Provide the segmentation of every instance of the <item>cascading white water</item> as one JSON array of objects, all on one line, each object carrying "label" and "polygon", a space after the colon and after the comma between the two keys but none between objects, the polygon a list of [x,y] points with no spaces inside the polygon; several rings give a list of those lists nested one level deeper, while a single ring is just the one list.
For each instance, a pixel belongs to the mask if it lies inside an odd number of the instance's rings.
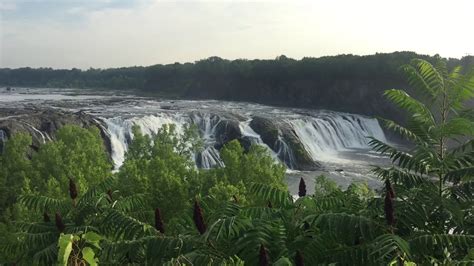
[{"label": "cascading white water", "polygon": [[195,109],[175,110],[163,110],[156,113],[139,116],[116,117],[103,119],[109,132],[112,149],[112,158],[117,169],[123,163],[129,142],[133,138],[132,125],[138,125],[143,133],[148,135],[155,134],[164,124],[175,124],[178,133],[182,133],[186,124],[195,124],[199,130],[204,146],[204,150],[194,156],[195,161],[198,166],[204,168],[210,168],[223,165],[218,149],[222,146],[222,134],[228,134],[221,131],[229,125],[220,126],[221,123],[237,123],[239,133],[241,139],[253,144],[265,146],[272,157],[285,163],[289,169],[297,168],[297,159],[294,152],[280,131],[277,142],[267,145],[262,140],[261,136],[250,127],[250,123],[254,115],[265,115],[281,127],[285,127],[294,133],[297,139],[314,161],[323,161],[334,157],[339,152],[351,149],[369,149],[367,136],[372,136],[386,142],[385,136],[377,120],[360,115],[323,111],[308,113],[297,112],[289,109],[277,111],[273,108],[268,110],[263,106],[252,105],[222,106],[208,102],[209,106],[200,110]]},{"label": "cascading white water", "polygon": [[1,129],[0,130],[0,141],[3,142],[7,140],[7,135],[5,131]]},{"label": "cascading white water", "polygon": [[114,118],[104,119],[109,133],[112,152],[111,150],[111,157],[113,161],[116,168],[121,166],[125,159],[125,154],[128,148],[128,140],[132,133],[131,130],[133,123],[128,120],[124,120],[120,117],[116,117]]},{"label": "cascading white water", "polygon": [[4,144],[7,140],[7,135],[5,131],[1,129],[0,130],[0,156],[3,152],[4,148]]},{"label": "cascading white water", "polygon": [[242,136],[249,139],[253,145],[254,144],[260,145],[266,148],[273,159],[278,160],[279,158],[277,153],[271,149],[268,145],[264,143],[260,135],[253,130],[250,126],[251,119],[247,120],[239,123],[239,127],[242,133]]},{"label": "cascading white water", "polygon": [[286,164],[289,169],[295,169],[296,167],[296,161],[295,156],[292,150],[284,140],[281,136],[281,134],[279,134],[277,142],[275,146],[276,146],[276,152],[277,156],[280,160]]},{"label": "cascading white water", "polygon": [[210,147],[205,147],[203,151],[195,157],[199,158],[198,160],[202,168],[207,169],[209,169],[215,167],[220,167],[224,166],[224,165],[220,157],[219,151],[212,146],[208,146]]},{"label": "cascading white water", "polygon": [[214,147],[216,140],[216,127],[222,119],[218,116],[213,114],[207,113],[204,114],[200,113],[192,113],[190,117],[191,122],[196,125],[200,132],[201,137],[204,143],[204,147],[203,151],[196,155],[196,160],[202,168],[209,169],[215,167],[220,167],[224,165],[220,157],[219,151]]},{"label": "cascading white water", "polygon": [[316,117],[309,117],[285,120],[294,131],[299,139],[311,156],[313,160],[323,160],[329,157],[330,159],[336,152],[350,149],[369,149],[367,137],[371,136],[383,141],[386,141],[384,133],[376,119],[355,115],[350,115],[335,113],[329,113]]},{"label": "cascading white water", "polygon": [[41,136],[42,143],[46,143],[47,139],[48,140],[50,141],[51,139],[47,133],[45,132],[43,132],[38,129],[32,125],[23,121],[23,123],[29,127],[40,136]]},{"label": "cascading white water", "polygon": [[135,117],[124,119],[122,117],[118,117],[103,119],[109,132],[112,151],[111,157],[114,162],[115,167],[119,168],[125,160],[125,154],[128,149],[128,145],[133,137],[132,129],[134,125],[138,126],[143,134],[149,135],[156,134],[161,127],[166,124],[175,124],[177,133],[182,133],[184,126],[188,122],[179,115],[172,116],[165,113],[155,115],[151,115],[140,117]]}]

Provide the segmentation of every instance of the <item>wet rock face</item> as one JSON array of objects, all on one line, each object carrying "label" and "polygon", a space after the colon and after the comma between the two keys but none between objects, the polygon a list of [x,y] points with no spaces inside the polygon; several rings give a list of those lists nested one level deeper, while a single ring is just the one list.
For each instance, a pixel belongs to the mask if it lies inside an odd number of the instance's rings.
[{"label": "wet rock face", "polygon": [[[317,162],[313,161],[311,157],[299,139],[287,123],[275,121],[265,117],[255,116],[250,123],[250,127],[261,136],[263,142],[269,146],[274,151],[278,154],[279,158],[292,168],[296,170],[310,171],[320,169],[321,165]],[[285,143],[288,149],[282,149]]]},{"label": "wet rock face", "polygon": [[216,148],[220,149],[222,146],[231,141],[235,139],[241,139],[242,137],[242,133],[239,126],[239,122],[236,120],[226,119],[222,119],[216,126],[215,137],[216,135]]},{"label": "wet rock face", "polygon": [[253,117],[252,121],[250,123],[250,127],[257,133],[261,136],[263,142],[266,144],[276,152],[278,152],[277,147],[277,143],[279,134],[277,125],[274,122],[267,118],[256,116],[257,117]]},{"label": "wet rock face", "polygon": [[31,109],[0,109],[0,133],[0,140],[3,134],[6,138],[21,132],[30,134],[32,137],[32,149],[38,149],[41,144],[54,139],[57,130],[63,126],[69,124],[77,125],[83,127],[89,127],[93,126],[98,127],[104,140],[105,146],[110,153],[111,151],[111,147],[110,140],[100,121],[94,119],[94,117],[83,112],[76,112],[76,113],[51,109],[39,109],[35,108]]},{"label": "wet rock face", "polygon": [[312,171],[316,170],[321,169],[321,165],[319,162],[313,161],[310,155],[305,148],[293,130],[289,127],[284,127],[284,125],[281,129],[282,134],[282,138],[283,138],[285,142],[289,147],[290,152],[292,152],[292,158],[294,158],[294,169],[299,170],[308,171]]}]

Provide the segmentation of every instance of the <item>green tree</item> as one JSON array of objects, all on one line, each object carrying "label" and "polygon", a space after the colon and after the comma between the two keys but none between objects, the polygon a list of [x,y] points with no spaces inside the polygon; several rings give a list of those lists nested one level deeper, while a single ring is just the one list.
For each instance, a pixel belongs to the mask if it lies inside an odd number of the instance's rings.
[{"label": "green tree", "polygon": [[50,196],[58,196],[63,191],[67,190],[69,183],[69,179],[73,179],[78,184],[78,190],[80,194],[110,175],[110,171],[112,166],[104,147],[102,139],[97,128],[93,127],[85,129],[78,126],[66,125],[58,130],[55,141],[49,142],[41,146],[38,152],[33,154],[32,163],[34,170],[34,180],[32,181],[33,191],[48,192]]},{"label": "green tree", "polygon": [[165,221],[178,216],[185,208],[190,206],[191,200],[199,189],[195,186],[199,186],[198,177],[198,172],[191,158],[194,152],[199,146],[199,140],[194,128],[188,128],[180,135],[176,130],[175,125],[164,125],[154,136],[150,137],[142,134],[136,125],[133,129],[134,139],[131,144],[127,153],[126,158],[118,174],[119,184],[119,190],[125,195],[131,195],[139,193],[143,193],[149,205],[149,210],[151,211],[158,207],[162,210]]},{"label": "green tree", "polygon": [[413,143],[413,151],[406,154],[374,140],[372,143],[377,149],[389,154],[394,159],[399,162],[399,166],[408,170],[414,170],[421,174],[427,174],[438,179],[439,196],[443,195],[445,182],[453,182],[458,183],[462,179],[473,175],[472,166],[469,161],[462,161],[463,156],[467,156],[464,148],[471,146],[474,135],[474,113],[472,108],[468,105],[474,94],[474,70],[463,76],[461,67],[457,67],[448,73],[446,62],[440,59],[435,66],[426,61],[416,59],[409,65],[403,67],[408,77],[410,85],[414,87],[422,100],[421,101],[401,90],[392,89],[384,92],[388,99],[408,113],[409,118],[406,127],[390,120],[383,120],[388,128],[392,129]]},{"label": "green tree", "polygon": [[29,177],[32,168],[31,163],[27,155],[29,154],[29,148],[32,142],[31,136],[24,134],[18,134],[11,137],[4,145],[3,154],[0,154],[0,262],[9,261],[16,255],[4,250],[4,245],[17,242],[17,238],[13,233],[15,230],[15,220],[26,219],[22,207],[16,204],[17,198],[25,189],[28,190],[29,184]]},{"label": "green tree", "polygon": [[16,201],[17,197],[27,183],[28,179],[30,176],[32,168],[31,162],[28,157],[30,146],[32,142],[31,136],[24,134],[15,135],[5,143],[4,151],[0,158],[0,214],[2,214],[1,221],[4,219],[3,215],[7,213],[7,209],[13,205]]},{"label": "green tree", "polygon": [[[474,95],[474,71],[467,71],[464,76],[459,66],[448,72],[445,61],[439,60],[435,65],[423,60],[413,60],[411,64],[403,67],[410,83],[416,90],[419,100],[401,90],[388,90],[385,94],[394,104],[406,111],[409,117],[407,124],[403,126],[391,120],[384,120],[387,127],[394,130],[410,142],[410,150],[401,150],[375,139],[370,142],[374,149],[389,156],[392,161],[392,168],[376,168],[375,171],[387,184],[385,200],[386,214],[390,219],[389,223],[394,234],[403,238],[410,244],[413,260],[418,261],[430,261],[430,263],[451,264],[463,259],[466,254],[466,250],[462,242],[469,243],[474,239],[474,219],[472,211],[473,202],[474,160],[474,118],[472,110],[468,105]],[[394,198],[390,183],[394,183],[398,197]],[[395,248],[396,244],[387,242],[386,249],[390,245]],[[402,245],[398,243],[397,249],[401,252]],[[422,252],[416,254],[417,249]]]},{"label": "green tree", "polygon": [[236,139],[225,145],[221,151],[221,157],[225,165],[223,170],[226,178],[231,185],[236,185],[240,182],[247,186],[251,183],[262,183],[281,188],[285,188],[284,180],[285,172],[285,168],[282,164],[276,163],[274,159],[270,156],[268,152],[264,147],[257,145],[252,145],[247,153]]}]

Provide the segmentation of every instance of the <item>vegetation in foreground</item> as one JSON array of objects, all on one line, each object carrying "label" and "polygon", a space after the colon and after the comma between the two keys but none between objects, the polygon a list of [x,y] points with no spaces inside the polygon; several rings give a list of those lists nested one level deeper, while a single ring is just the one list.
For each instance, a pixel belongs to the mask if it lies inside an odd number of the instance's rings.
[{"label": "vegetation in foreground", "polygon": [[415,60],[404,68],[410,84],[418,89],[420,101],[401,90],[386,90],[386,97],[408,114],[408,122],[403,126],[389,120],[384,120],[386,125],[413,143],[411,151],[401,151],[375,139],[369,141],[376,151],[391,156],[392,167],[374,169],[384,183],[384,188],[376,193],[363,184],[353,184],[343,191],[325,177],[318,177],[314,195],[307,195],[304,180],[300,182],[299,198],[294,200],[283,183],[284,167],[274,163],[261,147],[254,146],[246,153],[237,141],[228,143],[221,152],[226,167],[204,171],[195,169],[190,158],[199,145],[198,138],[191,128],[180,137],[171,126],[165,127],[152,137],[142,135],[137,128],[125,162],[118,173],[113,174],[97,130],[66,126],[60,130],[56,141],[45,144],[37,152],[31,153],[28,148],[31,139],[24,135],[17,135],[6,142],[0,161],[0,208],[1,212],[0,259],[3,263],[83,265],[111,264],[218,265],[328,265],[405,265],[426,264],[449,265],[474,263],[474,112],[464,105],[474,97],[474,71],[462,76],[460,67],[449,72],[442,60],[434,65],[422,60]]}]

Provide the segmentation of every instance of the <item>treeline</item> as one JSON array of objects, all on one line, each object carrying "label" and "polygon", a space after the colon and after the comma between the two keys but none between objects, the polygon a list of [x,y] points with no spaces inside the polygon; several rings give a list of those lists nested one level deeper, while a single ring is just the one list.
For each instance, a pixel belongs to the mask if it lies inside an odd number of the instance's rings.
[{"label": "treeline", "polygon": [[146,67],[134,67],[107,69],[97,69],[91,68],[87,70],[82,70],[75,68],[71,69],[33,68],[26,67],[24,68],[11,69],[7,68],[0,69],[0,85],[7,86],[30,87],[68,88],[92,88],[117,89],[142,88],[144,83],[145,78],[144,74]]},{"label": "treeline", "polygon": [[[217,57],[212,57],[192,63],[160,65],[111,69],[67,70],[54,70],[50,68],[33,69],[29,68],[11,69],[0,69],[0,85],[15,86],[120,89],[125,90],[136,89],[148,95],[155,95],[182,98],[213,99],[247,101],[277,105],[329,109],[340,111],[355,112],[370,115],[387,115],[391,118],[400,118],[394,108],[380,96],[385,88],[396,88],[409,89],[399,66],[409,63],[412,58],[421,58],[434,63],[440,56],[425,56],[410,52],[397,52],[388,54],[378,54],[366,56],[344,55],[295,60],[282,55],[273,60],[227,60]],[[459,64],[466,69],[474,65],[474,56],[468,56],[461,59],[444,59],[449,69]]]}]

